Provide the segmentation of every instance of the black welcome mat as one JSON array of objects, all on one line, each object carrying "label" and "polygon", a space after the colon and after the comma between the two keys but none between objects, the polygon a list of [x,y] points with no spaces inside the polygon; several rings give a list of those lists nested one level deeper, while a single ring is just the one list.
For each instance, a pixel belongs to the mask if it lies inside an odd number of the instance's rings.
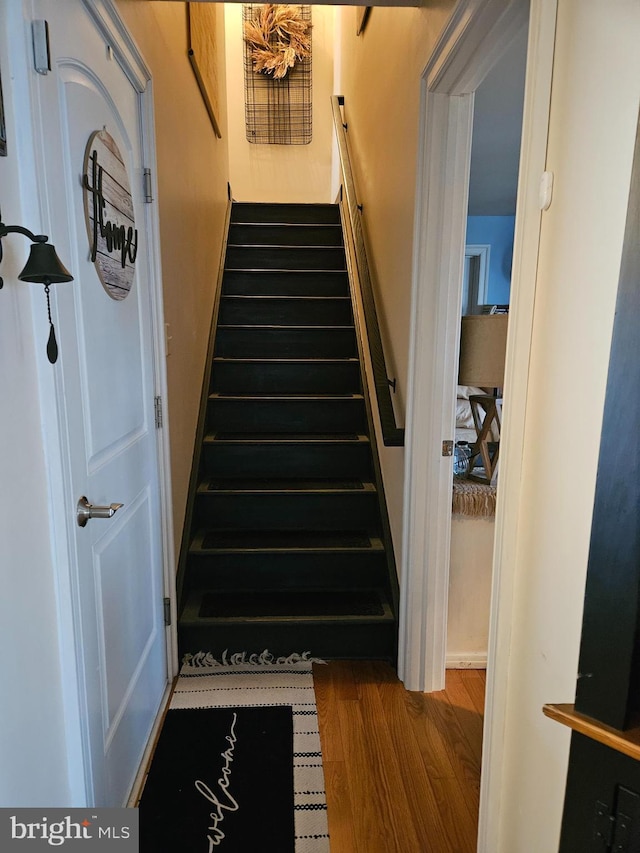
[{"label": "black welcome mat", "polygon": [[202,853],[219,850],[225,853],[295,853],[293,781],[293,719],[291,706],[277,707],[169,710],[164,723],[140,803],[140,853]]}]

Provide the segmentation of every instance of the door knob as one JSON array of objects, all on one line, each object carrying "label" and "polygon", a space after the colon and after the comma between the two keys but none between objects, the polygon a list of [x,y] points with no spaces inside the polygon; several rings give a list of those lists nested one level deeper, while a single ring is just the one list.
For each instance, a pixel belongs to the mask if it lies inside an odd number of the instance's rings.
[{"label": "door knob", "polygon": [[85,527],[89,519],[94,518],[111,518],[115,513],[119,509],[124,505],[120,503],[113,503],[107,506],[95,506],[90,503],[84,495],[78,500],[77,507],[77,525],[81,527]]}]

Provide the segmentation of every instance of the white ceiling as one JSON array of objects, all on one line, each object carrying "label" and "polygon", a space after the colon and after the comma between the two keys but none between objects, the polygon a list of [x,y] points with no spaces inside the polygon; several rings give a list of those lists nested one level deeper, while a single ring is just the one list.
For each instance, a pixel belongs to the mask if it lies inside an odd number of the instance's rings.
[{"label": "white ceiling", "polygon": [[469,202],[469,215],[509,215],[515,212],[526,60],[527,34],[526,29],[513,43],[487,76],[475,94]]}]

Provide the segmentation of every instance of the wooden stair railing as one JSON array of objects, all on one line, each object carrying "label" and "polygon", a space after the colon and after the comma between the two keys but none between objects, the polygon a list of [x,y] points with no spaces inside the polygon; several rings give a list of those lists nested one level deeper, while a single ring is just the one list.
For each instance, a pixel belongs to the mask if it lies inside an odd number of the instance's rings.
[{"label": "wooden stair railing", "polygon": [[345,240],[345,246],[350,262],[350,269],[358,272],[355,277],[359,286],[377,401],[384,446],[404,446],[404,428],[397,425],[390,389],[395,390],[396,379],[389,380],[385,359],[361,220],[361,214],[357,199],[355,183],[347,141],[346,126],[341,109],[345,99],[341,96],[332,96],[332,109],[340,162],[342,189],[340,205],[345,231],[349,231],[350,239]]}]

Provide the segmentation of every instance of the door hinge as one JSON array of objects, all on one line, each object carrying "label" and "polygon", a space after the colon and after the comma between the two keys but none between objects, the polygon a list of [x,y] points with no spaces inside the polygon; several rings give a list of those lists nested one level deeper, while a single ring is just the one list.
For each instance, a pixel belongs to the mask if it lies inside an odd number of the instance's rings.
[{"label": "door hinge", "polygon": [[594,812],[593,837],[594,843],[593,850],[604,851],[608,853],[630,853],[639,849],[638,844],[640,840],[640,794],[621,785],[616,785],[615,804],[613,808],[601,801],[596,801]]},{"label": "door hinge", "polygon": [[153,203],[152,183],[152,179],[151,172],[150,168],[143,168],[143,191],[144,199],[145,203]]},{"label": "door hinge", "polygon": [[155,425],[156,429],[162,428],[163,424],[163,417],[162,398],[159,396],[155,396],[154,399]]},{"label": "door hinge", "polygon": [[170,598],[166,597],[163,599],[164,617],[164,622],[165,626],[171,626],[171,603]]},{"label": "door hinge", "polygon": [[453,440],[443,440],[442,445],[442,457],[449,457],[453,456],[454,448],[454,444]]},{"label": "door hinge", "polygon": [[51,70],[50,49],[48,23],[46,20],[32,20],[32,35],[34,66],[35,71],[40,74],[45,75]]},{"label": "door hinge", "polygon": [[597,801],[595,805],[594,815],[593,834],[594,839],[601,847],[603,851],[609,850],[613,839],[613,835],[615,824],[615,816],[610,813],[610,808],[603,802]]},{"label": "door hinge", "polygon": [[614,829],[611,849],[611,853],[630,853],[639,849],[640,837],[640,794],[618,784],[617,792]]}]

